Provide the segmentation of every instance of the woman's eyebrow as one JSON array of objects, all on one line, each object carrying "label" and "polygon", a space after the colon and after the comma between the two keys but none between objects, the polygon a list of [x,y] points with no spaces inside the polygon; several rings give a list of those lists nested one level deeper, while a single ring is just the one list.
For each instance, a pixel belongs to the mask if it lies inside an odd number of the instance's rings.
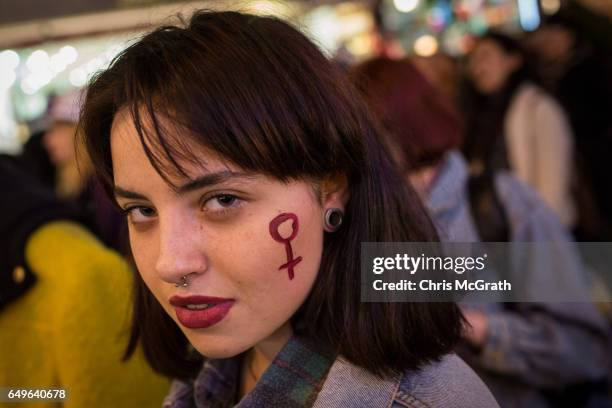
[{"label": "woman's eyebrow", "polygon": [[230,170],[225,170],[204,175],[189,181],[185,184],[177,187],[175,191],[180,194],[196,190],[205,187],[207,187],[225,182],[236,179],[252,179],[256,176],[245,173],[229,171]]},{"label": "woman's eyebrow", "polygon": [[[202,188],[222,183],[230,180],[239,179],[252,179],[256,176],[245,173],[235,172],[225,170],[207,174],[189,181],[187,183],[175,188],[176,194],[181,194],[193,191]],[[114,188],[114,194],[116,198],[137,199],[147,200],[147,197],[139,193],[116,186]]]},{"label": "woman's eyebrow", "polygon": [[144,195],[128,190],[122,188],[115,185],[114,190],[114,194],[115,198],[119,198],[136,199],[140,199],[145,200],[147,199]]}]

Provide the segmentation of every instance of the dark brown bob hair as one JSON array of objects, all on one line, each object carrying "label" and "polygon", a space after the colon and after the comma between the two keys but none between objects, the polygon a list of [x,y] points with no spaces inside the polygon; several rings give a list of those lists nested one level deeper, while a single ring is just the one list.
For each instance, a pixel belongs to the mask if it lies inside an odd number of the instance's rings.
[{"label": "dark brown bob hair", "polygon": [[[118,111],[125,109],[130,113],[151,163],[168,182],[168,174],[186,174],[179,164],[183,159],[198,162],[198,151],[185,147],[185,138],[219,155],[248,172],[264,174],[281,181],[298,180],[321,180],[332,175],[345,175],[350,193],[342,227],[337,232],[325,235],[321,265],[314,287],[300,309],[291,319],[294,332],[333,349],[355,364],[381,375],[413,369],[450,351],[460,337],[461,315],[455,303],[361,303],[360,298],[360,246],[362,242],[407,241],[437,241],[437,233],[415,194],[405,183],[379,140],[377,127],[357,93],[343,76],[302,33],[279,19],[232,12],[199,11],[186,24],[158,28],[127,48],[90,83],[80,122],[85,144],[98,176],[112,198],[114,188],[110,144],[111,126]],[[140,341],[149,364],[157,371],[171,377],[185,379],[195,376],[201,367],[202,356],[195,357],[183,333],[157,302],[137,273],[131,338],[126,356],[131,355]],[[162,119],[189,131],[173,131],[161,126]]]}]

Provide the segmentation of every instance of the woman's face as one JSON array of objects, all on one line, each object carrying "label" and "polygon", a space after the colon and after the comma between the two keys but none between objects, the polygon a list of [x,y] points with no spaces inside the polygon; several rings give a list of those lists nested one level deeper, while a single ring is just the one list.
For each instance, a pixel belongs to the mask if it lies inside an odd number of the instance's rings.
[{"label": "woman's face", "polygon": [[485,94],[489,94],[494,93],[502,89],[511,74],[519,68],[522,61],[520,56],[506,53],[497,43],[491,40],[486,39],[478,42],[469,59],[468,66],[468,74],[475,86],[477,90]]},{"label": "woman's face", "polygon": [[[331,194],[319,201],[312,184],[304,182],[283,183],[260,174],[247,174],[231,163],[200,147],[190,146],[201,151],[200,159],[205,166],[180,161],[190,177],[171,178],[178,190],[172,189],[153,168],[144,152],[131,119],[128,114],[120,114],[115,118],[111,134],[111,147],[117,203],[127,212],[131,247],[138,270],[147,286],[165,310],[179,326],[193,346],[202,354],[211,358],[226,358],[242,352],[269,338],[278,330],[286,327],[290,318],[304,301],[312,287],[318,272],[322,254],[324,208],[334,207],[343,208],[339,195]],[[188,286],[176,287],[184,275]]]},{"label": "woman's face", "polygon": [[77,129],[76,124],[64,122],[55,122],[50,129],[44,135],[43,140],[43,144],[47,151],[51,161],[55,166],[62,167],[76,163],[75,146],[75,136]]}]

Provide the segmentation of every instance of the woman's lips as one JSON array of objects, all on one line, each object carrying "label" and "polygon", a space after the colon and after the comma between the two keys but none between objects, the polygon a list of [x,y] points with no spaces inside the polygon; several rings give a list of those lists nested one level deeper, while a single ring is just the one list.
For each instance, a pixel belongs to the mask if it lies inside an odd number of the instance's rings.
[{"label": "woman's lips", "polygon": [[[203,296],[192,296],[186,297],[172,296],[169,301],[172,306],[174,306],[176,315],[179,321],[183,326],[193,329],[206,328],[214,325],[224,319],[233,305],[235,301],[231,299]],[[195,309],[199,307],[206,307],[201,309]]]}]

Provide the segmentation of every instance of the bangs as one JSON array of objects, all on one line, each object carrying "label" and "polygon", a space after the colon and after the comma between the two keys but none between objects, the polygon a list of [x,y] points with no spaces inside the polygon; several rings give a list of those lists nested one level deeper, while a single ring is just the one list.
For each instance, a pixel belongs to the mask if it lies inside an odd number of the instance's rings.
[{"label": "bangs", "polygon": [[[316,66],[328,63],[315,47],[297,31],[295,41],[303,42],[301,49],[289,48],[269,43],[275,35],[255,36],[253,30],[239,26],[218,28],[200,23],[198,27],[164,27],[150,34],[124,51],[110,69],[119,68],[123,71],[123,93],[113,104],[129,111],[150,162],[168,183],[172,177],[188,175],[180,162],[204,165],[195,145],[212,151],[248,172],[262,173],[281,180],[309,177],[317,178],[358,165],[340,149],[332,146],[358,140],[355,134],[357,119],[352,123],[346,123],[353,116],[343,95],[323,94],[309,82],[309,78],[319,83],[339,81],[340,77],[322,76]],[[276,19],[266,19],[266,30],[273,32],[277,24]],[[261,24],[258,19],[251,24]]]}]

